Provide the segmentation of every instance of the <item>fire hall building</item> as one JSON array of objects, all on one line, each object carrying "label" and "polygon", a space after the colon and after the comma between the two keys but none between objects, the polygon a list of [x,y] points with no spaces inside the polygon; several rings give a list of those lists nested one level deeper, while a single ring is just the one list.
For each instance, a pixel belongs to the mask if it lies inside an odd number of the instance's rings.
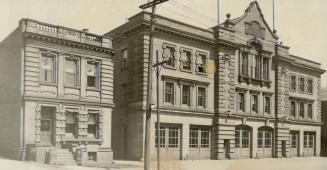
[{"label": "fire hall building", "polygon": [[[247,8],[242,16],[232,19],[227,15],[226,21],[218,26],[207,29],[200,28],[162,16],[156,16],[154,39],[154,62],[168,61],[161,69],[159,80],[159,106],[156,105],[156,81],[152,81],[154,102],[152,117],[151,146],[154,153],[159,146],[162,159],[226,159],[280,157],[315,156],[320,156],[321,116],[321,106],[319,98],[320,82],[320,77],[325,71],[321,69],[320,63],[289,54],[289,47],[283,45],[279,41],[275,31],[271,30],[264,18],[257,1],[253,1]],[[113,142],[114,158],[139,160],[143,158],[145,134],[145,118],[148,74],[148,53],[150,13],[142,12],[132,17],[124,24],[106,34],[113,37],[113,46],[118,52],[118,57],[114,58],[115,62],[114,79],[114,89],[116,106],[113,112]],[[160,135],[156,131],[156,117],[155,110],[160,107],[161,120]],[[156,80],[154,71],[152,79]],[[159,61],[155,61],[158,54]],[[159,135],[159,141],[155,138]]]},{"label": "fire hall building", "polygon": [[112,158],[111,137],[111,121],[113,106],[113,57],[115,52],[112,48],[112,43],[110,38],[93,34],[85,30],[81,31],[28,19],[22,19],[17,28],[6,38],[0,43],[0,94],[0,112],[1,116],[0,123],[0,155],[14,159],[30,160],[54,164],[79,164],[83,165],[97,163],[111,163]]}]

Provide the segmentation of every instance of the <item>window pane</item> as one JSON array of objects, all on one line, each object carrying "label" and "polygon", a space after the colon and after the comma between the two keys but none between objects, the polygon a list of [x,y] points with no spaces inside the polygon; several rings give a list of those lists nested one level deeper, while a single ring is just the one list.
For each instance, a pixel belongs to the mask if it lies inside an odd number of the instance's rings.
[{"label": "window pane", "polygon": [[55,57],[53,56],[49,56],[45,54],[42,54],[41,72],[41,80],[45,82],[52,83],[54,83],[55,73],[54,62],[55,64]]},{"label": "window pane", "polygon": [[313,118],[312,111],[312,104],[308,104],[308,118],[312,119]]},{"label": "window pane", "polygon": [[89,63],[88,61],[87,68],[87,86],[90,87],[98,88],[99,86],[99,68],[97,63]]},{"label": "window pane", "polygon": [[201,148],[209,148],[210,134],[209,129],[206,129],[202,128],[201,131]]},{"label": "window pane", "polygon": [[182,104],[189,105],[190,105],[190,86],[186,85],[183,85],[182,88],[183,89],[182,94]]},{"label": "window pane", "polygon": [[[160,148],[164,148],[165,146],[165,127],[162,127],[161,125],[160,130],[160,140],[159,138],[160,142]],[[157,138],[158,134],[157,130],[157,126],[156,125],[155,132],[155,146],[156,148],[158,144],[158,140]]]},{"label": "window pane", "polygon": [[191,128],[190,130],[189,143],[189,147],[192,148],[198,148],[198,129],[196,128]]},{"label": "window pane", "polygon": [[205,88],[203,88],[199,87],[198,90],[198,106],[206,107],[205,106]]},{"label": "window pane", "polygon": [[263,146],[263,131],[258,131],[258,148],[262,148]]},{"label": "window pane", "polygon": [[179,146],[179,129],[176,127],[169,127],[168,130],[169,130],[168,143],[168,147],[171,148],[178,148]]},{"label": "window pane", "polygon": [[173,104],[174,102],[174,84],[169,82],[166,82],[165,87],[165,102]]},{"label": "window pane", "polygon": [[270,114],[270,97],[265,97],[265,112],[269,114]]},{"label": "window pane", "polygon": [[239,109],[244,112],[245,111],[244,104],[245,103],[244,98],[244,94],[243,93],[239,93],[238,96]]}]

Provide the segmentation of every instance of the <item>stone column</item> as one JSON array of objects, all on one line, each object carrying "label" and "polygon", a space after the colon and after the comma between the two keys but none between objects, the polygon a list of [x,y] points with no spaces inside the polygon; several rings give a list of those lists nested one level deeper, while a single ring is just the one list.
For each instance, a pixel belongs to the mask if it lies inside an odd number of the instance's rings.
[{"label": "stone column", "polygon": [[190,125],[188,124],[183,124],[182,131],[181,135],[182,135],[181,141],[182,139],[182,145],[181,149],[182,153],[182,158],[183,160],[187,160],[189,156],[189,135]]},{"label": "stone column", "polygon": [[58,70],[57,72],[58,76],[57,75],[58,79],[58,96],[63,96],[64,94],[64,72],[65,56],[63,54],[59,54],[58,61]]},{"label": "stone column", "polygon": [[251,110],[251,95],[249,90],[247,90],[245,94],[245,112],[246,114],[250,114]]},{"label": "stone column", "polygon": [[314,144],[315,150],[315,156],[320,156],[320,154],[321,150],[320,152],[321,146],[321,130],[319,127],[316,131],[316,135],[314,141],[315,139],[314,143],[315,141],[315,146]]},{"label": "stone column", "polygon": [[257,129],[258,131],[257,127],[254,126],[252,130],[252,158],[257,158],[257,134],[258,133]]},{"label": "stone column", "polygon": [[86,58],[81,58],[81,68],[80,66],[81,71],[80,76],[81,74],[80,81],[80,88],[81,86],[80,94],[80,98],[82,99],[86,98],[86,86],[87,82],[86,75],[87,74],[86,65],[87,63]]},{"label": "stone column", "polygon": [[299,141],[299,152],[300,154],[299,155],[303,157],[304,155],[303,156],[304,150],[304,145],[303,147],[304,141],[304,131],[302,130],[300,130]]}]

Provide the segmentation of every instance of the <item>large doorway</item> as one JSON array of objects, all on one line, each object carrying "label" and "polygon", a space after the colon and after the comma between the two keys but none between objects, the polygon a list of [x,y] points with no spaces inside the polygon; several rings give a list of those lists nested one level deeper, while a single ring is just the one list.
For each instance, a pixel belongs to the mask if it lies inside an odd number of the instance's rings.
[{"label": "large doorway", "polygon": [[291,131],[290,134],[290,156],[293,157],[298,157],[299,155],[299,131]]},{"label": "large doorway", "polygon": [[42,106],[41,107],[41,115],[40,124],[41,122],[40,131],[40,143],[48,145],[53,145],[54,132],[55,128],[54,119],[55,119],[56,107]]},{"label": "large doorway", "polygon": [[273,156],[273,128],[265,126],[264,127],[260,127],[258,130],[258,138],[257,149],[258,157],[263,158],[268,158]]},{"label": "large doorway", "polygon": [[230,140],[224,140],[224,154],[225,152],[224,156],[225,154],[225,159],[230,159],[231,158],[230,155]]},{"label": "large doorway", "polygon": [[211,152],[210,151],[210,137],[211,139],[210,129],[207,127],[192,127],[190,128],[189,137],[189,158],[192,159],[210,159]]},{"label": "large doorway", "polygon": [[286,141],[284,140],[283,139],[281,145],[282,143],[282,157],[287,157],[286,150]]},{"label": "large doorway", "polygon": [[[171,125],[167,124],[161,124],[160,129],[160,139],[159,137],[160,143],[160,159],[165,160],[180,160],[181,156],[181,130],[180,126],[172,124]],[[157,127],[156,125],[155,136],[155,140],[156,150],[158,145],[157,135],[158,135],[157,131]]]},{"label": "large doorway", "polygon": [[251,158],[251,128],[248,126],[242,125],[240,125],[236,127],[235,134],[235,152],[236,158],[242,159],[243,158]]},{"label": "large doorway", "polygon": [[315,156],[316,140],[315,142],[316,136],[315,132],[304,132],[303,147],[304,156]]}]

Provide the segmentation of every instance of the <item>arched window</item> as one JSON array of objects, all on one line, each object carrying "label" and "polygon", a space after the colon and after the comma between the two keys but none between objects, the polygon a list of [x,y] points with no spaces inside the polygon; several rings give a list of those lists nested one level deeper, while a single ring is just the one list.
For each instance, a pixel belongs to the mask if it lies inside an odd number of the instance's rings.
[{"label": "arched window", "polygon": [[250,146],[250,135],[251,131],[250,127],[242,125],[238,126],[237,125],[235,132],[235,148],[249,148]]},{"label": "arched window", "polygon": [[273,133],[273,129],[269,127],[260,127],[258,130],[258,148],[270,148],[272,147]]}]

